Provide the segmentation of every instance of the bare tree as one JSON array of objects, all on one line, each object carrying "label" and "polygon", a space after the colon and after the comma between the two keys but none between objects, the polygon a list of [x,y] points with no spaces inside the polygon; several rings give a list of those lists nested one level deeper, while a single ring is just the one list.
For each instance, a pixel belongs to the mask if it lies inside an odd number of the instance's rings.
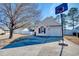
[{"label": "bare tree", "polygon": [[10,34],[9,39],[11,39],[13,35],[13,31],[16,29],[20,28],[30,23],[27,22],[30,20],[34,20],[34,18],[39,16],[40,12],[37,8],[37,4],[21,3],[15,3],[17,4],[8,3],[3,3],[5,4],[0,4],[0,14],[2,18],[0,19],[3,24],[7,26],[10,31]]}]

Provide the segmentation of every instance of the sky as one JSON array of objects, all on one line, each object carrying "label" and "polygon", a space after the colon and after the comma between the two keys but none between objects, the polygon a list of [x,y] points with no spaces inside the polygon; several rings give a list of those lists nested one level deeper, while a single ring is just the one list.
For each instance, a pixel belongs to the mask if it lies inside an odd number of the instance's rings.
[{"label": "sky", "polygon": [[[43,20],[47,17],[53,16],[55,19],[56,15],[55,12],[55,8],[61,4],[63,3],[38,3],[38,7],[41,11],[41,19],[39,20]],[[73,7],[75,7],[79,9],[79,3],[68,3],[68,10]],[[63,12],[66,14],[69,12],[67,11]],[[69,28],[69,27],[68,26],[68,28]]]},{"label": "sky", "polygon": [[[39,20],[43,20],[47,17],[51,16],[56,17],[55,12],[55,8],[61,4],[63,3],[37,3],[38,5],[38,7],[41,11],[41,19]],[[68,3],[68,10],[72,7],[77,7],[79,10],[79,3]],[[67,11],[65,12],[63,13],[65,13],[69,12]],[[13,6],[13,8],[14,8],[14,7]]]},{"label": "sky", "polygon": [[[45,20],[43,19],[50,16],[56,17],[55,12],[55,7],[56,7],[61,4],[63,3],[41,3],[40,2],[39,7],[42,13],[41,18],[41,20]],[[77,7],[79,10],[79,3],[68,3],[68,10],[72,7]],[[67,11],[65,12],[63,13],[65,13],[69,12]]]}]

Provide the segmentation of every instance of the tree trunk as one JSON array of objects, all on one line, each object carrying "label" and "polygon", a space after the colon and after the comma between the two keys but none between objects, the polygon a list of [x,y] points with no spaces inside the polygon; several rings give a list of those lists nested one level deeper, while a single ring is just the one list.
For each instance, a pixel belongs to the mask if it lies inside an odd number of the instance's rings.
[{"label": "tree trunk", "polygon": [[74,17],[73,19],[73,30],[74,28]]},{"label": "tree trunk", "polygon": [[9,38],[10,40],[13,36],[13,29],[10,29],[10,33]]},{"label": "tree trunk", "polygon": [[72,16],[73,28],[74,30],[74,20],[73,16]]},{"label": "tree trunk", "polygon": [[74,19],[73,21],[73,30],[74,28]]}]

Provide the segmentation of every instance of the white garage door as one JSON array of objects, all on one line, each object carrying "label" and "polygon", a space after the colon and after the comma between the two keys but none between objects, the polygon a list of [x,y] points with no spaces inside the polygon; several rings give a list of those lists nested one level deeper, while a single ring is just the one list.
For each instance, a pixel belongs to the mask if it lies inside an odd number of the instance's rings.
[{"label": "white garage door", "polygon": [[61,27],[49,27],[47,30],[47,35],[50,36],[62,36],[62,34]]}]

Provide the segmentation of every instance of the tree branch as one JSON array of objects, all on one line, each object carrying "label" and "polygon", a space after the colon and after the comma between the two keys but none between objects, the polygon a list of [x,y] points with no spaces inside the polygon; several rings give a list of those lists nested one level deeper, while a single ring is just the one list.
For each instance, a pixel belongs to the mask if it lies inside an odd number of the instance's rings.
[{"label": "tree branch", "polygon": [[19,26],[14,27],[13,30],[23,27],[23,26],[27,23],[23,24]]}]

